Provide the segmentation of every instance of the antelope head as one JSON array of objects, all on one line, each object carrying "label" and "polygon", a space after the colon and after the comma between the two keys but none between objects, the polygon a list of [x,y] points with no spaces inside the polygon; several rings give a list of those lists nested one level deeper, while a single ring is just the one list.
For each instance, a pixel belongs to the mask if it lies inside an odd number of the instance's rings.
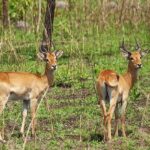
[{"label": "antelope head", "polygon": [[136,42],[135,51],[132,52],[128,51],[126,47],[125,48],[124,39],[122,43],[120,46],[120,50],[124,57],[125,57],[129,60],[129,64],[132,68],[137,69],[141,68],[142,67],[142,63],[141,58],[147,53],[143,52],[142,52],[141,48],[137,42],[136,40]]},{"label": "antelope head", "polygon": [[58,50],[53,51],[55,52],[45,51],[47,52],[43,51],[42,51],[38,53],[38,57],[41,61],[42,60],[46,62],[46,65],[47,69],[53,71],[57,69],[57,59],[62,56],[63,52],[64,51]]}]

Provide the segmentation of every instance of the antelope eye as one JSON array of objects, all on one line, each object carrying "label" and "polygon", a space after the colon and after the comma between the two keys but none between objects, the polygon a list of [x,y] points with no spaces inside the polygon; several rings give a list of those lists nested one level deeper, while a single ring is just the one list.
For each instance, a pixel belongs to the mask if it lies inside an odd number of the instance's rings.
[{"label": "antelope eye", "polygon": [[129,59],[134,60],[132,57]]},{"label": "antelope eye", "polygon": [[47,62],[50,60],[46,59],[44,60]]}]

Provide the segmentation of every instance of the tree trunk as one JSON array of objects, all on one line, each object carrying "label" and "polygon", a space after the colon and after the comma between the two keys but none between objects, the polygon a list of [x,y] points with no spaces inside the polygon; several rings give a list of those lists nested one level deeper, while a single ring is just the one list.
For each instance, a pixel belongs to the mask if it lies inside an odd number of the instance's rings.
[{"label": "tree trunk", "polygon": [[40,49],[40,51],[49,51],[51,50],[52,42],[52,38],[53,24],[54,18],[55,4],[55,0],[47,0],[47,5],[45,17],[44,27],[43,36],[42,43]]},{"label": "tree trunk", "polygon": [[4,28],[8,27],[9,24],[8,19],[8,0],[2,0],[2,14],[3,22],[3,26]]}]

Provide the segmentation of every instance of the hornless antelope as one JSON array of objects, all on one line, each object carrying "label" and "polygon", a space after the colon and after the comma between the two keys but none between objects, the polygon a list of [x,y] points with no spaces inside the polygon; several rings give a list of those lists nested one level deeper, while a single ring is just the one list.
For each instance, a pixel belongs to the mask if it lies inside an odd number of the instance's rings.
[{"label": "hornless antelope", "polygon": [[[24,130],[25,124],[28,108],[30,105],[32,122],[31,121],[32,132],[31,130],[33,137],[35,134],[35,115],[37,106],[40,99],[44,91],[48,88],[53,84],[54,76],[54,71],[56,70],[57,64],[57,58],[59,58],[63,53],[63,51],[56,51],[52,52],[40,52],[38,55],[39,58],[46,62],[45,71],[44,75],[39,75],[31,73],[25,72],[0,72],[0,112],[1,114],[8,100],[23,100],[23,111],[22,115],[23,115],[22,125],[20,131],[23,136],[24,136]],[[1,142],[5,142],[2,137],[1,132],[0,134],[0,140]]]},{"label": "hornless antelope", "polygon": [[[126,137],[125,128],[125,113],[127,104],[127,100],[129,93],[130,89],[132,88],[134,84],[137,79],[137,75],[138,71],[142,66],[141,60],[142,56],[144,56],[145,53],[141,51],[141,50],[137,42],[136,43],[136,51],[132,52],[129,52],[126,48],[123,41],[120,47],[120,51],[122,52],[123,56],[127,58],[128,60],[128,68],[126,73],[122,75],[118,75],[115,71],[111,70],[103,70],[99,75],[96,84],[100,105],[103,113],[104,119],[104,140],[111,140],[111,120],[114,112],[115,110],[115,136],[118,136],[118,125],[119,119],[121,119],[122,131],[123,136]],[[106,110],[106,102],[109,102],[109,106],[108,110]]]}]

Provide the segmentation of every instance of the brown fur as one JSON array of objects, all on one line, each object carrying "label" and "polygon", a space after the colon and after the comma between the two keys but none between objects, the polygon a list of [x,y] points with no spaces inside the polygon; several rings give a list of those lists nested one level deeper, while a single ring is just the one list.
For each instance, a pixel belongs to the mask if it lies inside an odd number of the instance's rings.
[{"label": "brown fur", "polygon": [[[26,72],[0,72],[0,114],[1,114],[8,100],[23,100],[23,118],[22,125],[20,131],[23,136],[24,136],[24,128],[27,114],[28,108],[30,105],[31,112],[31,116],[32,120],[31,124],[32,128],[32,135],[35,135],[35,122],[36,124],[35,115],[38,103],[44,91],[50,87],[53,83],[54,77],[54,72],[56,68],[57,62],[57,58],[63,53],[59,51],[55,51],[57,52],[53,52],[41,53],[39,55],[40,59],[44,60],[46,62],[45,71],[44,75],[35,74]],[[1,142],[5,142],[2,138],[1,133],[0,135],[0,140]]]},{"label": "brown fur", "polygon": [[[140,51],[132,52],[132,53],[125,51],[123,51],[124,56],[126,56],[129,60],[127,72],[123,75],[118,75],[115,71],[109,70],[105,70],[100,73],[97,80],[96,86],[100,103],[101,108],[103,113],[104,119],[104,140],[111,140],[111,121],[114,111],[115,113],[115,123],[116,121],[115,133],[116,137],[118,134],[118,123],[119,119],[121,119],[122,129],[122,133],[126,138],[125,127],[125,112],[127,103],[127,99],[129,94],[130,89],[132,88],[137,78],[138,69],[140,68],[141,64],[141,59],[142,55]],[[106,108],[106,104],[105,106],[106,101],[106,97],[108,98],[109,96],[109,107],[107,112]]]}]

